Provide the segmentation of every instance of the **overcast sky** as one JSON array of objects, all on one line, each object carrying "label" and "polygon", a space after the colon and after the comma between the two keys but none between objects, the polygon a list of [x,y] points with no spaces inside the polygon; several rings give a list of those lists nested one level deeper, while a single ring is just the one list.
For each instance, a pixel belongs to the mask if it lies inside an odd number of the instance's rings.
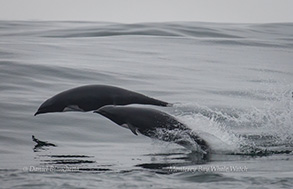
[{"label": "overcast sky", "polygon": [[60,20],[91,21],[106,21],[127,23],[144,22],[179,21],[225,22],[232,23],[257,23],[280,22],[293,22],[293,0],[0,0],[0,20]]}]

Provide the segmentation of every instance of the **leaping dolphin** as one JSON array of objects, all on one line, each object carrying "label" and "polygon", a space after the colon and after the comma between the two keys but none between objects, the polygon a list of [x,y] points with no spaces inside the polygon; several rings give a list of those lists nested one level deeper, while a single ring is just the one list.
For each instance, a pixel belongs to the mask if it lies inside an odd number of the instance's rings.
[{"label": "leaping dolphin", "polygon": [[150,138],[154,138],[168,142],[174,142],[196,152],[203,152],[203,154],[208,154],[210,149],[206,141],[201,138],[187,126],[180,122],[170,115],[164,112],[157,110],[149,108],[139,107],[119,106],[107,105],[93,112],[98,113],[106,117],[117,124],[125,128],[130,129],[136,136],[138,132]]},{"label": "leaping dolphin", "polygon": [[43,103],[41,105],[37,111],[34,115],[35,115],[53,112],[78,111],[86,112],[96,110],[106,105],[117,105],[140,104],[145,104],[161,106],[172,106],[169,103],[152,98],[145,96],[145,95],[117,87],[104,85],[87,85],[67,90],[60,93],[50,98]]}]

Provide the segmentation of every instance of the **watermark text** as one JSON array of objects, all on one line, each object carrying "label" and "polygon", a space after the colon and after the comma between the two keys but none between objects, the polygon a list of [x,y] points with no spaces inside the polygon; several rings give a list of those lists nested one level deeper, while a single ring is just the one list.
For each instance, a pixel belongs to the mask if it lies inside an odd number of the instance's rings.
[{"label": "watermark text", "polygon": [[173,166],[165,168],[167,170],[173,172],[202,172],[206,173],[215,172],[247,172],[248,170],[247,166],[229,165],[231,166],[217,165],[198,165],[200,166],[190,167],[177,167]]},{"label": "watermark text", "polygon": [[39,173],[44,172],[42,173],[55,172],[75,172],[79,171],[79,167],[69,166],[63,165],[65,166],[57,166],[47,165],[45,166],[31,166],[23,167],[23,171],[28,172],[35,172]]}]

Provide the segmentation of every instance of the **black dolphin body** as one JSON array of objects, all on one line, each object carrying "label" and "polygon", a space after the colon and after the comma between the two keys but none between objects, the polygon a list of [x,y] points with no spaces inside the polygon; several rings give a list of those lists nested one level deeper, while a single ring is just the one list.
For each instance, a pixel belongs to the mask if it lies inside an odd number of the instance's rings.
[{"label": "black dolphin body", "polygon": [[53,112],[76,111],[82,111],[84,112],[96,110],[103,106],[108,105],[117,105],[140,104],[145,104],[163,106],[168,106],[171,104],[156,99],[145,96],[145,95],[117,87],[104,85],[87,85],[68,90],[60,93],[52,97],[44,102],[39,108],[35,115]]},{"label": "black dolphin body", "polygon": [[199,137],[189,128],[175,119],[175,118],[168,114],[158,110],[147,108],[140,107],[118,106],[109,105],[101,108],[93,112],[103,115],[120,126],[130,129],[136,136],[138,132],[146,136],[168,142],[174,142],[196,152],[202,152],[207,155],[209,151],[209,146],[203,139]]}]

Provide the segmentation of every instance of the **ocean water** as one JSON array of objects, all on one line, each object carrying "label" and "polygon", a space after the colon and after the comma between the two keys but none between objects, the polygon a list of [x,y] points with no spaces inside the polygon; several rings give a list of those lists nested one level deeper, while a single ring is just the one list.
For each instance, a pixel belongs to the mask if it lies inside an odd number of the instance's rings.
[{"label": "ocean water", "polygon": [[[293,23],[251,24],[225,24],[190,22],[153,23],[129,24],[94,22],[82,22],[0,21],[0,177],[0,188],[201,188],[293,188],[293,27]],[[174,107],[162,107],[146,106],[167,112],[190,127],[209,143],[212,149],[211,157],[205,161],[195,153],[175,144],[153,140],[142,135],[135,136],[131,131],[120,127],[98,114],[77,112],[55,113],[33,116],[41,103],[57,93],[75,87],[89,84],[99,84],[112,85],[135,91],[167,102],[174,103]],[[56,147],[52,146],[37,148],[32,140],[32,135],[41,140],[56,144]]]}]

